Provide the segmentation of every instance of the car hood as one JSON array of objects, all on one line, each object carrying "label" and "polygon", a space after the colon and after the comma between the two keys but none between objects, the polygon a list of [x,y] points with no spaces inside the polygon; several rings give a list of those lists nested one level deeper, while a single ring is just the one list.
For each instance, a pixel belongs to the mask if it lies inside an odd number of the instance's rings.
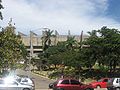
[{"label": "car hood", "polygon": [[95,84],[100,82],[94,81],[89,84]]}]

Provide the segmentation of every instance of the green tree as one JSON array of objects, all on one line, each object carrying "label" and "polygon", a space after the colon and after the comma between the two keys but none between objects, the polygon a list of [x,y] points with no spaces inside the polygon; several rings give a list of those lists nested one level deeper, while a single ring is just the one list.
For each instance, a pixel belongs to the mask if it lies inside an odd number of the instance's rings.
[{"label": "green tree", "polygon": [[62,64],[61,55],[59,54],[55,54],[53,55],[52,55],[48,58],[49,62],[50,65],[54,65],[55,69],[57,68],[57,65],[61,65]]},{"label": "green tree", "polygon": [[[100,39],[97,35],[97,30],[93,30],[92,32],[88,32],[89,36],[90,35],[88,39],[85,41],[83,41],[83,46],[81,50],[81,52],[83,55],[82,56],[84,57],[81,57],[85,60],[84,63],[85,61],[85,66],[89,68],[90,70],[92,67],[98,59],[100,57],[99,53],[100,55],[101,49],[101,43]],[[85,44],[85,48],[84,46]]]},{"label": "green tree", "polygon": [[6,68],[6,69],[10,68],[11,69],[16,68],[16,63],[18,63],[22,60],[20,59],[26,58],[27,52],[21,40],[20,36],[16,35],[15,32],[15,27],[10,24],[8,24],[10,25],[2,29],[2,31],[0,33],[0,54],[1,52],[0,59],[1,63],[2,61],[1,65],[2,63],[2,68]]},{"label": "green tree", "polygon": [[115,71],[116,65],[117,67],[119,60],[120,62],[119,56],[120,58],[120,52],[119,54],[120,48],[119,50],[120,46],[119,44],[120,42],[120,32],[116,29],[110,29],[106,27],[103,27],[99,30],[94,30],[91,32],[89,32],[90,36],[87,40],[83,42],[83,44],[88,45],[90,45],[90,47],[85,49],[89,49],[88,50],[84,56],[88,59],[87,61],[91,60],[90,61],[91,63],[96,62],[100,63],[99,64],[99,65],[108,66]]},{"label": "green tree", "polygon": [[47,49],[46,52],[48,55],[48,62],[50,65],[54,65],[56,69],[56,66],[62,64],[62,57],[61,53],[63,53],[68,50],[67,49],[65,46],[65,42],[57,42],[59,43],[55,46],[52,46]]},{"label": "green tree", "polygon": [[75,46],[76,48],[77,45],[77,41],[75,40],[75,36],[69,36],[67,37],[66,46],[68,50],[73,50]]},{"label": "green tree", "polygon": [[51,44],[51,37],[55,37],[55,35],[53,35],[53,29],[52,31],[49,29],[45,31],[43,37],[41,38],[43,42],[43,51],[45,51]]},{"label": "green tree", "polygon": [[100,38],[102,38],[102,40],[103,46],[102,44],[103,48],[103,52],[101,53],[103,58],[104,58],[104,61],[105,65],[108,65],[112,71],[112,68],[114,72],[116,68],[116,67],[120,61],[120,31],[119,31],[116,29],[110,29],[106,27],[102,27],[104,28],[101,28],[101,30],[98,30],[99,34],[100,34]]}]

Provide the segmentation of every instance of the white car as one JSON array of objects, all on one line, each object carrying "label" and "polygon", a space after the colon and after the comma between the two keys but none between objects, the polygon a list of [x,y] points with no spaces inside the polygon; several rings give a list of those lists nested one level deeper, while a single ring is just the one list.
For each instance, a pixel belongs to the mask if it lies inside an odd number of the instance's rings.
[{"label": "white car", "polygon": [[0,80],[0,90],[34,90],[34,87],[30,85],[28,85],[22,84],[17,81],[13,80],[9,81],[4,80]]},{"label": "white car", "polygon": [[32,87],[36,87],[35,86],[34,82],[31,78],[25,77],[21,77],[17,79],[18,82],[22,84],[34,86]]},{"label": "white car", "polygon": [[110,90],[120,90],[120,78],[110,78],[107,84],[107,89]]}]

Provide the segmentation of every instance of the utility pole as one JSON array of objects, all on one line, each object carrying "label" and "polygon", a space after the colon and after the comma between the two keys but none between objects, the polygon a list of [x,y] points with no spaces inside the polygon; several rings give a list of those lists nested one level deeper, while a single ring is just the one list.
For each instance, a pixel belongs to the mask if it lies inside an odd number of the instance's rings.
[{"label": "utility pole", "polygon": [[31,67],[31,61],[33,54],[33,48],[32,35],[32,31],[30,31],[30,51],[29,64],[29,73],[31,70],[30,65]]},{"label": "utility pole", "polygon": [[82,44],[83,38],[83,31],[81,31],[80,40],[80,48],[82,48]]}]

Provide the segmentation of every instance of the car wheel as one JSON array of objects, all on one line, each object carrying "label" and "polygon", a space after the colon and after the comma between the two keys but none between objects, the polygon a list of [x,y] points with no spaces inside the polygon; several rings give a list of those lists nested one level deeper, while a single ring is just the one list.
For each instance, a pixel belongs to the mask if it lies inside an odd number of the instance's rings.
[{"label": "car wheel", "polygon": [[31,90],[29,88],[25,88],[22,90]]},{"label": "car wheel", "polygon": [[62,88],[57,88],[57,90],[65,90]]},{"label": "car wheel", "polygon": [[50,83],[49,86],[50,89],[54,88],[53,87],[53,83]]},{"label": "car wheel", "polygon": [[107,88],[107,90],[115,90],[112,88]]},{"label": "car wheel", "polygon": [[116,90],[120,90],[120,88],[116,88]]},{"label": "car wheel", "polygon": [[98,85],[97,84],[96,88],[99,89],[102,87]]},{"label": "car wheel", "polygon": [[87,90],[94,90],[90,88],[86,88],[88,89],[84,89]]}]

